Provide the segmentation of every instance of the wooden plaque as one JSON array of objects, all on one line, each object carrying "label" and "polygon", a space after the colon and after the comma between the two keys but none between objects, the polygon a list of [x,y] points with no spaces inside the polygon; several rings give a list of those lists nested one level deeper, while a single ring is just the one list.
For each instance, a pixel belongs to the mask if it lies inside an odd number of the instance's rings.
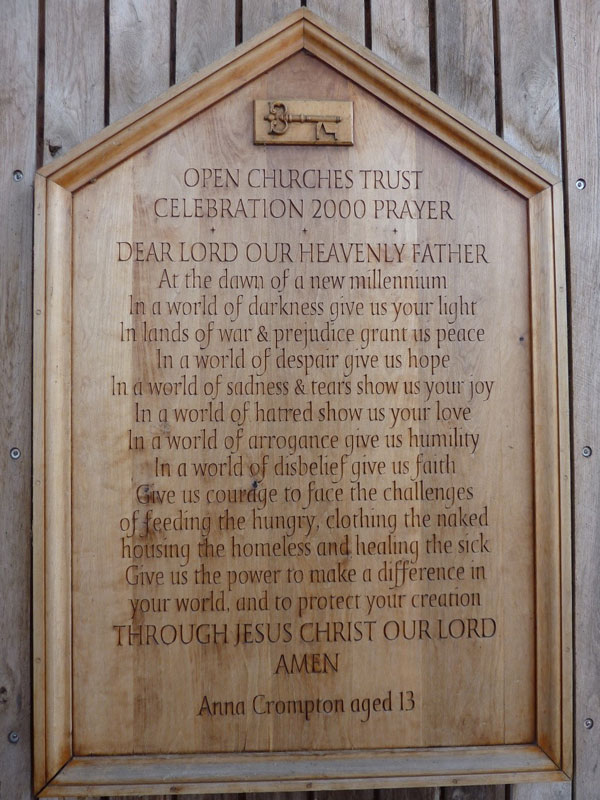
[{"label": "wooden plaque", "polygon": [[[35,589],[35,782],[41,796],[361,788],[567,779],[571,761],[569,481],[562,201],[558,181],[303,9],[258,38],[39,172],[36,200]],[[282,102],[293,116],[350,113],[349,146],[313,146],[301,135],[286,146],[255,144],[255,105]],[[289,117],[287,125],[314,133],[315,122]]]}]

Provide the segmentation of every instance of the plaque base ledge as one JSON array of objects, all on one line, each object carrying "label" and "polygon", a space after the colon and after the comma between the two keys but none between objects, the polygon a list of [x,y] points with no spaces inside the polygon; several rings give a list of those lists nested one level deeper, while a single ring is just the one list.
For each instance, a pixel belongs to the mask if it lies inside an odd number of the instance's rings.
[{"label": "plaque base ledge", "polygon": [[568,781],[568,777],[537,745],[523,745],[340,752],[305,752],[183,755],[95,756],[74,756],[39,793],[39,797],[75,797],[79,795],[128,795],[143,789],[145,794],[175,793],[180,794],[250,792],[428,787],[442,785],[470,785],[552,781]]}]

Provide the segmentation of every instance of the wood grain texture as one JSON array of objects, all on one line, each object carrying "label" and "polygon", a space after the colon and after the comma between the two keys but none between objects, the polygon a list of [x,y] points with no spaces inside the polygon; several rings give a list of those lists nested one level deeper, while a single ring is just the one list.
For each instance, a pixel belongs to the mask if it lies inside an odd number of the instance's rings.
[{"label": "wood grain texture", "polygon": [[[598,226],[600,211],[600,162],[597,145],[600,135],[600,109],[597,80],[600,64],[598,33],[600,21],[600,4],[598,0],[582,3],[577,0],[561,0],[561,36],[563,48],[564,103],[567,170],[566,191],[569,224],[570,282],[572,349],[572,428],[574,485],[575,647],[575,772],[574,795],[580,799],[597,795],[600,764],[600,618],[598,611],[597,581],[600,568],[600,432],[598,421],[600,417],[600,314],[596,299],[600,291],[600,232]],[[585,189],[577,189],[575,183],[580,178],[586,181]],[[593,450],[590,457],[583,457],[582,449],[587,446]],[[585,719],[593,720],[593,728],[585,727]]]},{"label": "wood grain texture", "polygon": [[[21,737],[19,745],[9,745],[4,734],[0,740],[0,798],[30,798],[27,708],[29,635],[25,584],[28,572],[28,412],[22,401],[30,383],[28,332],[30,326],[28,288],[29,243],[31,239],[31,197],[29,179],[32,170],[35,127],[36,2],[5,0],[0,11],[2,118],[6,171],[2,179],[2,226],[0,230],[3,258],[0,286],[3,352],[10,371],[0,386],[4,412],[2,418],[3,442],[17,442],[25,456],[16,464],[2,455],[2,507],[10,509],[1,529],[0,580],[4,613],[0,631],[0,719],[3,731],[17,729]],[[600,628],[596,619],[597,605],[593,588],[600,565],[598,548],[600,503],[597,494],[600,474],[595,462],[600,449],[598,440],[599,392],[597,369],[600,326],[597,311],[589,301],[600,289],[594,264],[600,259],[596,221],[598,217],[598,163],[597,36],[599,8],[598,0],[560,0],[564,48],[568,153],[571,248],[577,259],[572,276],[573,320],[577,343],[574,353],[574,397],[577,421],[575,445],[577,515],[578,641],[578,714],[577,721],[578,767],[577,778],[579,798],[594,797],[597,790],[596,773],[599,759],[600,699],[597,688],[600,671]],[[535,47],[539,29],[547,36],[550,25],[543,21],[532,26],[524,17],[509,19],[507,32],[502,38],[502,71],[511,71],[510,59],[532,63],[524,31],[527,24],[530,46]],[[545,153],[548,130],[542,120],[546,138],[541,146],[531,124],[532,107],[515,111],[515,135],[522,137],[516,147],[547,166],[554,155]],[[512,800],[562,800],[570,796],[568,784],[513,786]],[[64,3],[58,26],[67,28],[76,15],[96,14],[95,3]],[[437,790],[389,790],[395,798],[434,797]],[[51,121],[59,126],[61,109],[46,97],[47,132]],[[64,63],[62,79],[71,80],[79,92],[78,65]],[[86,68],[96,42],[96,29],[84,32]],[[19,185],[11,182],[12,163],[21,168],[25,163],[27,180]],[[53,91],[59,104],[68,92],[47,77],[47,93]],[[579,193],[572,185],[579,175],[588,178],[588,190]],[[510,53],[512,31],[516,24],[521,44]],[[53,52],[50,30],[53,21],[47,19],[46,52]],[[580,456],[584,443],[595,448],[591,460]],[[526,3],[526,15],[538,17],[538,4]],[[534,85],[547,88],[543,73],[536,71]],[[583,728],[583,719],[591,715],[597,724],[590,730]],[[373,20],[373,41],[384,38],[387,31],[377,30]],[[76,120],[69,114],[69,133],[75,135]],[[394,3],[394,13],[408,14],[401,3]],[[372,0],[373,15],[385,0]],[[244,6],[259,5],[260,0],[245,0]],[[47,0],[48,9],[58,4],[55,0]],[[178,0],[177,7],[187,5],[186,0]],[[81,112],[92,114],[89,106]]]},{"label": "wood grain texture", "polygon": [[[81,277],[74,284],[74,373],[80,377],[74,390],[73,443],[74,487],[73,501],[74,559],[74,703],[75,753],[183,752],[198,735],[197,721],[188,714],[192,686],[179,693],[170,683],[176,672],[175,649],[159,651],[144,663],[135,661],[132,650],[111,652],[115,631],[101,626],[105,619],[120,623],[130,588],[119,578],[121,569],[107,541],[98,539],[109,531],[104,512],[100,526],[89,507],[108,510],[111,515],[130,504],[129,495],[104,494],[110,484],[97,485],[96,473],[110,474],[115,487],[128,487],[133,469],[135,485],[145,484],[148,467],[138,459],[131,464],[125,446],[130,407],[106,399],[105,388],[114,374],[130,386],[141,380],[139,372],[128,373],[108,344],[119,323],[112,315],[124,306],[124,296],[149,297],[155,286],[145,286],[135,272],[136,287],[118,285],[128,271],[114,267],[114,241],[126,241],[133,234],[149,241],[157,223],[147,208],[158,187],[174,185],[182,164],[191,164],[200,141],[208,163],[239,163],[243,173],[267,157],[284,166],[290,157],[281,149],[269,155],[247,143],[233,151],[233,142],[211,132],[241,129],[254,97],[262,97],[267,84],[287,87],[282,97],[305,96],[313,85],[337,98],[350,90],[339,74],[300,52],[264,77],[239,89],[231,99],[216,105],[154,143],[151,154],[144,150],[77,194],[74,262]],[[412,686],[422,681],[429,712],[406,721],[403,732],[391,717],[355,729],[347,718],[335,726],[314,726],[310,733],[304,723],[244,719],[244,725],[217,726],[202,718],[203,750],[240,752],[249,740],[257,750],[344,749],[349,739],[353,754],[358,748],[453,744],[529,741],[533,717],[530,661],[533,653],[532,629],[514,612],[503,622],[503,634],[483,648],[454,649],[450,657],[440,644],[429,656],[437,662],[455,664],[442,675],[408,662],[396,677],[376,676],[378,647],[363,648],[353,667],[353,688],[348,681],[348,671],[336,681],[336,692],[350,698],[353,692],[372,692],[382,698],[392,685]],[[353,90],[358,125],[372,132],[353,148],[303,156],[314,164],[350,166],[357,173],[384,155],[392,164],[411,158],[405,143],[416,140],[417,153],[409,163],[426,165],[432,187],[442,187],[459,219],[484,238],[496,264],[508,231],[512,236],[509,308],[498,311],[499,284],[489,275],[479,277],[486,306],[486,326],[498,333],[526,326],[527,267],[526,204],[512,192],[509,196],[473,165],[458,157],[364,91]],[[516,547],[512,539],[527,541],[529,502],[518,489],[527,484],[528,456],[524,451],[512,458],[512,481],[502,487],[519,511],[506,528],[512,532],[503,547],[513,549],[514,563],[530,564],[529,544]],[[197,664],[209,696],[252,697],[241,669],[225,669],[208,647]],[[516,374],[505,372],[489,413],[496,419],[511,396],[526,402],[525,353],[514,336],[508,345]],[[494,598],[484,613],[503,614],[495,600],[496,591],[522,597],[528,582],[528,567],[503,571],[499,569],[485,587]],[[488,676],[477,689],[477,707],[458,724],[436,712],[451,697],[466,709],[473,700],[472,680],[465,680],[463,655],[471,670]],[[527,638],[520,641],[516,688],[508,680],[509,668],[497,671],[504,641],[514,642],[526,630]],[[249,675],[267,676],[271,654],[262,652],[246,656]],[[499,464],[500,441],[496,433],[486,431],[486,450],[480,464]],[[480,374],[493,374],[499,348],[479,349]],[[163,222],[160,236],[193,237],[181,223]],[[150,380],[163,380],[151,354],[138,348],[136,356],[146,363]],[[140,721],[151,690],[154,695],[170,701]],[[477,490],[492,502],[498,475],[495,471]],[[242,222],[231,225],[223,214],[224,235],[240,242]],[[499,211],[500,224],[483,215],[483,196]],[[268,241],[279,241],[280,229],[275,221],[263,226]],[[519,420],[519,441],[530,437],[527,415]],[[470,476],[472,464],[453,453],[458,469]],[[131,163],[134,169],[134,186],[118,180]],[[376,235],[367,220],[361,226],[366,242]],[[459,360],[471,348],[449,348]],[[93,640],[105,656],[100,661],[88,641]],[[127,211],[135,204],[138,216],[127,222]],[[520,614],[530,620],[529,607],[523,599]],[[89,593],[97,600],[93,611],[85,602]],[[131,691],[127,676],[137,675],[136,688]],[[155,419],[159,415],[151,400],[145,400]],[[233,558],[226,563],[232,575],[238,565]],[[108,698],[119,699],[106,714]],[[98,420],[93,427],[90,420],[96,409]],[[92,697],[87,689],[90,684],[97,689]],[[467,292],[467,283],[453,290]],[[498,574],[506,576],[500,589]],[[357,566],[366,566],[357,554]],[[226,618],[233,627],[236,616]],[[316,571],[319,561],[309,562]]]},{"label": "wood grain texture", "polygon": [[445,0],[436,3],[437,83],[439,95],[472,119],[491,131],[495,131],[495,99],[494,54],[492,0],[470,0],[466,2],[459,0]]},{"label": "wood grain texture", "polygon": [[[0,527],[0,722],[0,798],[24,800],[29,797],[31,778],[30,606],[31,458],[31,276],[33,185],[36,154],[36,104],[38,4],[35,0],[8,0],[0,5],[0,130],[2,135],[3,167],[0,177],[0,247],[2,252],[0,275],[0,344],[2,355],[2,379],[0,383],[0,475],[0,506],[3,512]],[[19,460],[10,459],[10,449],[16,447],[22,452]],[[12,744],[7,739],[12,730],[20,737],[18,743]],[[21,170],[24,178],[18,182],[13,179],[14,170]]]},{"label": "wood grain texture", "polygon": [[45,759],[47,780],[56,773],[72,755],[71,740],[72,726],[71,623],[70,619],[71,593],[70,565],[71,561],[71,320],[71,270],[65,269],[66,257],[70,258],[72,229],[71,222],[71,195],[55,184],[49,184],[47,188],[46,253],[46,301],[41,323],[45,328],[45,346],[54,356],[43,364],[36,363],[36,379],[45,381],[45,415],[43,437],[43,458],[45,469],[43,516],[43,532],[36,530],[36,549],[43,548],[45,565],[44,580],[46,637],[45,642],[46,671],[43,691],[36,687],[36,704],[45,703],[45,720],[46,732]]},{"label": "wood grain texture", "polygon": [[502,0],[498,5],[502,105],[503,119],[503,138],[521,152],[525,153],[556,175],[561,174],[559,90],[556,39],[556,25],[553,0],[539,0],[532,4],[525,0]]},{"label": "wood grain texture", "polygon": [[[186,800],[246,800],[246,798],[256,800],[261,800],[266,799],[265,795],[249,793],[245,795],[230,793],[224,793],[222,794],[196,794],[186,795]],[[285,800],[286,797],[290,797],[290,800],[308,800],[307,793],[298,792],[289,794],[279,793],[274,793],[268,797],[274,796],[274,798],[281,798]],[[173,800],[175,800],[175,795],[165,796],[165,800],[169,797]]]},{"label": "wood grain texture", "polygon": [[[263,800],[267,797],[276,800],[304,800],[311,800],[311,793],[307,792],[275,792],[266,796],[260,793],[249,793],[243,796],[244,800]],[[227,800],[241,800],[240,795],[231,794],[229,795],[214,795],[215,800],[224,796]],[[343,796],[362,793],[348,792]],[[331,797],[336,793],[324,793]],[[198,800],[206,796],[198,796]],[[346,800],[352,800],[350,797]]]},{"label": "wood grain texture", "polygon": [[499,785],[495,786],[481,786],[446,788],[443,791],[443,800],[505,800],[506,792],[504,785]]},{"label": "wood grain texture", "polygon": [[415,0],[409,3],[399,4],[393,0],[371,0],[371,16],[372,48],[373,52],[385,59],[402,73],[408,76],[424,87],[429,88],[430,83],[429,8],[428,0]]},{"label": "wood grain texture", "polygon": [[555,279],[556,287],[556,320],[559,331],[565,331],[557,338],[557,357],[561,373],[565,377],[558,386],[559,426],[558,435],[561,467],[559,479],[563,500],[560,510],[560,523],[562,532],[569,531],[568,541],[563,537],[561,544],[560,568],[563,603],[563,632],[568,644],[563,649],[562,667],[563,697],[564,711],[569,722],[563,723],[562,763],[564,771],[572,778],[574,761],[573,742],[574,667],[573,658],[573,508],[572,499],[571,428],[569,368],[568,280],[566,256],[564,197],[564,188],[562,183],[553,186],[554,233],[556,241]]},{"label": "wood grain texture", "polygon": [[109,60],[110,70],[110,121],[117,120],[169,87],[170,53],[170,0],[110,0],[109,34],[110,50]]},{"label": "wood grain texture", "polygon": [[548,236],[552,235],[553,225],[551,188],[530,199],[530,233],[531,303],[533,326],[532,344],[533,364],[533,397],[543,398],[541,412],[535,422],[533,439],[535,466],[536,551],[538,560],[546,565],[536,583],[538,618],[538,697],[537,704],[538,726],[538,741],[547,754],[558,763],[561,757],[561,731],[560,708],[557,699],[561,691],[561,654],[560,628],[549,621],[560,617],[560,565],[560,507],[552,504],[551,498],[558,496],[560,492],[558,458],[558,389],[554,369],[550,367],[550,360],[556,360],[555,299],[553,276],[549,287],[546,275],[554,273],[554,255],[548,248]]},{"label": "wood grain texture", "polygon": [[44,163],[64,153],[103,127],[104,123],[104,10],[102,3],[76,3],[71,5],[69,14],[64,14],[65,4],[59,0],[46,0],[45,33],[44,149]]},{"label": "wood grain texture", "polygon": [[[39,170],[41,175],[50,176],[62,186],[73,190],[155,139],[159,131],[164,135],[174,124],[179,124],[248,80],[301,49],[306,50],[359,84],[377,92],[383,101],[410,117],[459,151],[469,150],[470,158],[488,172],[509,181],[516,191],[528,197],[556,181],[555,177],[507,146],[497,137],[486,132],[449,104],[429,92],[425,104],[419,87],[407,79],[401,83],[386,64],[349,38],[337,34],[315,15],[298,10],[252,44],[240,46],[217,67],[209,67],[106,129],[72,152]],[[202,81],[202,93],[195,91],[198,81]]]},{"label": "wood grain texture", "polygon": [[[111,795],[102,795],[102,800],[177,800],[177,796],[170,794],[134,795]],[[202,795],[185,795],[186,800],[244,800],[238,795],[215,795],[206,794]],[[99,800],[88,795],[84,796],[80,795],[77,800]],[[58,798],[50,798],[47,800],[58,800]],[[31,800],[34,800],[33,795],[30,795]]]},{"label": "wood grain texture", "polygon": [[300,7],[300,0],[246,0],[243,2],[242,29],[243,42],[260,33],[286,15]]},{"label": "wood grain texture", "polygon": [[416,788],[412,789],[402,789],[380,790],[378,796],[378,800],[442,800],[442,789],[438,788]]},{"label": "wood grain texture", "polygon": [[[375,790],[348,790],[346,791],[339,791],[319,792],[318,796],[319,800],[374,800],[377,796],[381,797],[381,794],[390,790],[380,790],[380,793]],[[300,793],[300,800],[310,800],[310,793]],[[263,800],[257,794],[254,800]],[[285,796],[280,794],[281,800],[285,800]],[[397,791],[402,793],[402,790]]]},{"label": "wood grain texture", "polygon": [[236,13],[235,0],[178,0],[176,22],[176,82],[181,81],[203,67],[224,55],[235,46],[235,17]]},{"label": "wood grain texture", "polygon": [[[190,103],[177,105],[182,93],[174,92],[167,136],[158,124],[154,131],[156,140],[149,151],[138,138],[131,145],[140,152],[75,195],[79,234],[63,237],[76,243],[73,302],[77,313],[73,347],[78,351],[74,372],[78,377],[73,456],[76,476],[73,509],[77,519],[74,552],[78,553],[73,585],[78,604],[73,616],[77,657],[74,662],[76,677],[74,694],[76,753],[140,752],[180,753],[194,738],[182,723],[189,708],[189,692],[171,691],[170,683],[177,674],[176,663],[170,664],[162,654],[162,670],[156,670],[158,655],[143,664],[143,653],[122,655],[121,660],[96,657],[99,651],[106,655],[112,648],[97,634],[107,618],[117,620],[131,590],[117,579],[114,561],[125,556],[111,555],[109,543],[100,539],[110,533],[105,516],[89,509],[116,509],[111,480],[118,492],[129,486],[126,440],[114,441],[131,418],[127,408],[120,407],[120,426],[102,393],[99,378],[108,387],[110,375],[120,374],[131,385],[137,374],[114,368],[110,331],[117,328],[114,316],[128,291],[137,297],[143,279],[137,271],[132,272],[139,285],[129,286],[134,278],[121,267],[115,271],[114,241],[125,241],[132,230],[149,240],[157,224],[148,213],[148,201],[160,186],[171,186],[183,164],[190,163],[200,141],[210,163],[222,163],[233,154],[245,169],[261,158],[271,158],[286,163],[282,149],[273,154],[255,151],[247,141],[238,145],[224,133],[234,118],[233,130],[239,128],[248,115],[254,91],[261,97],[270,84],[287,87],[291,96],[303,96],[307,89],[318,85],[320,92],[346,96],[350,89],[341,69],[336,71],[301,52],[285,59],[279,49],[281,64],[252,83],[242,86],[226,104],[209,104],[204,116],[197,114],[190,118]],[[527,541],[531,525],[530,501],[523,496],[531,482],[531,466],[527,448],[518,447],[518,442],[531,441],[528,413],[513,412],[512,404],[529,403],[529,349],[519,346],[517,332],[528,332],[528,263],[526,202],[515,193],[510,193],[462,156],[449,152],[439,141],[394,112],[390,105],[373,99],[376,92],[352,87],[362,134],[355,149],[325,153],[319,159],[347,159],[356,173],[360,164],[371,164],[384,153],[393,164],[415,155],[427,168],[432,187],[442,187],[468,230],[485,236],[495,264],[499,263],[509,236],[513,242],[508,272],[491,269],[480,280],[481,299],[487,303],[486,317],[492,339],[503,339],[502,346],[480,352],[477,367],[493,375],[498,362],[504,366],[501,394],[494,402],[493,421],[504,415],[515,421],[500,445],[500,426],[486,424],[485,486],[496,487],[501,496],[511,496],[517,516],[497,519],[499,527],[514,534],[502,544],[509,554],[500,556],[495,579],[489,583],[493,612],[503,614],[503,643],[485,648],[469,648],[469,671],[484,676],[474,688],[457,659],[462,649],[450,655],[438,649],[436,665],[431,668],[414,661],[409,665],[415,681],[424,683],[426,697],[433,698],[416,726],[422,725],[422,739],[405,739],[397,744],[452,744],[460,734],[459,746],[473,742],[533,741],[534,706],[531,678],[533,661],[532,610],[532,551]],[[203,772],[192,756],[184,766],[186,771],[176,779],[172,764],[177,759],[83,759],[67,768],[56,782],[70,795],[78,788],[95,786],[96,791],[129,792],[141,775],[156,790],[182,782],[197,791],[200,785],[217,792],[219,783],[231,791],[252,786],[257,790],[286,783],[290,788],[309,788],[316,781],[325,788],[373,785],[385,787],[397,782],[426,784],[428,775],[443,776],[444,781],[480,781],[498,779],[498,760],[477,771],[473,759],[482,754],[462,751],[460,768],[441,770],[441,761],[451,753],[422,753],[433,760],[425,772],[409,772],[403,758],[381,774],[376,752],[359,753],[358,733],[354,732],[352,750],[340,771],[334,759],[319,758],[317,767],[309,759],[293,756],[293,778],[281,757],[276,765],[252,756],[252,776],[247,776],[247,761],[228,761],[229,774]],[[258,749],[303,749],[328,747],[333,730],[312,731],[310,741],[305,728],[255,726],[248,731],[232,727],[213,733],[204,719],[203,733],[210,741],[211,752],[238,751],[249,741]],[[221,661],[206,655],[201,669],[206,685],[223,687],[234,696],[233,675],[227,675]],[[397,727],[382,719],[375,730],[361,732],[363,747],[396,747]],[[551,262],[551,237],[544,232],[534,243],[543,264]],[[358,50],[350,50],[355,74],[368,73],[373,63]],[[358,665],[371,686],[388,675],[379,674],[374,662],[365,670],[367,651]],[[161,714],[145,712],[150,690],[156,698],[169,697],[171,702],[162,705]],[[439,708],[447,708],[449,696],[463,710],[458,725],[455,718],[438,714]],[[511,469],[496,473],[501,446],[509,447]],[[507,598],[521,598],[520,609],[503,600],[505,609],[498,608],[498,597],[505,591]],[[266,666],[248,665],[247,675],[260,676],[268,673]],[[64,513],[60,491],[54,518],[56,528]],[[55,446],[48,448],[62,466],[68,461]],[[135,182],[118,183],[135,166]],[[457,360],[467,356],[468,347],[452,350]],[[60,325],[69,316],[60,312],[49,326]],[[382,69],[387,81],[381,80],[379,86],[390,88],[394,79]],[[499,751],[499,758],[514,757],[513,747]],[[477,716],[466,713],[476,695]],[[105,582],[107,562],[115,583]],[[554,413],[552,404],[542,407],[539,414]],[[519,653],[516,668],[508,663],[515,651]],[[278,229],[269,228],[265,235],[273,241]],[[113,461],[116,457],[125,472],[117,474]],[[457,290],[473,291],[471,284],[461,283]],[[546,213],[546,228],[551,231],[552,213]],[[85,600],[90,594],[96,600],[93,610]],[[90,630],[97,648],[88,648]],[[205,124],[210,132],[219,131],[221,136],[206,136]],[[128,221],[127,214],[134,207],[137,217]],[[54,362],[54,350],[48,346],[50,364]],[[99,484],[97,472],[110,477]],[[135,689],[127,678],[136,674]],[[536,308],[533,318],[538,325],[540,315]],[[114,699],[119,691],[107,714],[108,697]],[[532,778],[536,767],[526,764]],[[493,220],[489,215],[488,207],[496,209]],[[513,647],[497,652],[508,641]],[[378,697],[386,686],[376,685]],[[239,236],[239,223],[230,233]],[[202,764],[213,770],[212,759]],[[429,96],[422,98],[422,107],[427,106]],[[139,362],[152,363],[142,354]],[[515,699],[516,690],[527,693]],[[548,249],[541,251],[540,237]],[[551,324],[552,313],[543,315]],[[465,135],[474,131],[465,125]],[[468,151],[465,137],[461,148]],[[134,485],[143,481],[141,472]],[[513,771],[505,767],[502,776]],[[251,695],[242,687],[243,697]],[[518,676],[511,680],[510,669]],[[63,245],[66,260],[68,245]]]},{"label": "wood grain texture", "polygon": [[[33,348],[34,364],[42,363],[46,342],[45,324],[41,324],[45,309],[46,286],[45,271],[46,243],[46,180],[37,174],[35,180],[35,209],[34,272],[37,276],[34,286],[34,325]],[[33,482],[33,513],[32,522],[33,530],[42,530],[44,515],[45,471],[44,449],[45,443],[45,375],[40,368],[33,382],[33,426],[42,433],[34,439],[32,457],[33,471],[37,476]],[[33,632],[33,648],[40,656],[33,659],[33,685],[42,686],[45,682],[46,642],[44,618],[46,613],[45,592],[45,548],[39,546],[34,549],[32,562]],[[45,702],[41,699],[33,706],[33,751],[35,755],[33,767],[33,785],[42,786],[46,779],[46,756],[45,752],[46,710]]]},{"label": "wood grain texture", "polygon": [[[406,114],[418,124],[422,124],[457,150],[463,151],[470,146],[470,157],[485,170],[499,177],[501,172],[511,166],[510,182],[514,189],[528,197],[556,181],[555,177],[504,144],[500,138],[486,131],[454,106],[431,93],[427,94],[427,103],[423,103],[420,87],[407,79],[399,84],[395,72],[391,74],[386,64],[379,59],[369,59],[369,51],[355,45],[353,41],[345,37],[337,38],[328,26],[323,26],[316,17],[307,18],[304,28],[304,43],[307,50],[346,75],[360,85],[375,89],[382,100]],[[532,180],[532,172],[544,178],[540,181]]]},{"label": "wood grain texture", "polygon": [[327,22],[336,27],[339,31],[355,40],[361,44],[365,44],[365,15],[364,0],[344,0],[344,2],[331,2],[331,0],[307,0],[306,6],[312,11],[319,15]]},{"label": "wood grain texture", "polygon": [[572,783],[564,782],[566,783],[544,784],[519,784],[510,787],[510,800],[571,800],[572,794]]}]

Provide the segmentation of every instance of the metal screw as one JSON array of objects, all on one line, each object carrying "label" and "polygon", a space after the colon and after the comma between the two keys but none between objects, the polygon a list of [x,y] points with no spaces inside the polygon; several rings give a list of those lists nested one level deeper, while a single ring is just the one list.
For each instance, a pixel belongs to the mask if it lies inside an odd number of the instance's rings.
[{"label": "metal screw", "polygon": [[10,451],[10,455],[11,459],[16,460],[18,460],[21,456],[21,452],[19,448],[15,447],[12,447]]},{"label": "metal screw", "polygon": [[15,731],[11,731],[8,735],[8,741],[13,744],[14,744],[18,743],[20,738],[18,733]]},{"label": "metal screw", "polygon": [[13,179],[15,182],[19,182],[23,180],[24,176],[23,172],[22,171],[17,169],[13,173]]},{"label": "metal screw", "polygon": [[587,458],[591,456],[592,454],[592,448],[588,446],[584,446],[582,449],[582,455]]},{"label": "metal screw", "polygon": [[582,190],[586,187],[586,183],[585,179],[581,178],[580,178],[578,179],[577,179],[575,184],[577,189]]},{"label": "metal screw", "polygon": [[593,727],[594,723],[593,719],[587,717],[584,721],[584,727],[589,730]]}]

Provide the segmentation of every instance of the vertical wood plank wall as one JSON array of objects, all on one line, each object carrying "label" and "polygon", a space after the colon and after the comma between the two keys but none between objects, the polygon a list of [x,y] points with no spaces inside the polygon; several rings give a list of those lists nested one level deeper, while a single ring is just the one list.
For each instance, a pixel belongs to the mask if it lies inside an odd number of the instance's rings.
[{"label": "vertical wood plank wall", "polygon": [[[599,160],[600,110],[597,82],[599,68],[600,0],[305,0],[98,0],[0,0],[0,129],[3,154],[0,199],[0,333],[2,368],[0,383],[0,800],[31,800],[30,584],[31,510],[31,302],[33,178],[36,168],[255,34],[303,3],[426,87],[434,91],[548,169],[563,176],[566,189],[570,300],[573,430],[576,698],[575,715],[576,771],[574,785],[565,784],[332,793],[329,800],[423,800],[593,800],[600,795],[600,597],[597,588],[600,565],[600,310],[600,231]],[[289,800],[308,800],[308,793],[298,793]],[[581,455],[584,446],[593,448],[591,457]],[[584,189],[575,188],[579,177],[586,181]],[[19,448],[20,456],[12,459],[11,448]]]}]

